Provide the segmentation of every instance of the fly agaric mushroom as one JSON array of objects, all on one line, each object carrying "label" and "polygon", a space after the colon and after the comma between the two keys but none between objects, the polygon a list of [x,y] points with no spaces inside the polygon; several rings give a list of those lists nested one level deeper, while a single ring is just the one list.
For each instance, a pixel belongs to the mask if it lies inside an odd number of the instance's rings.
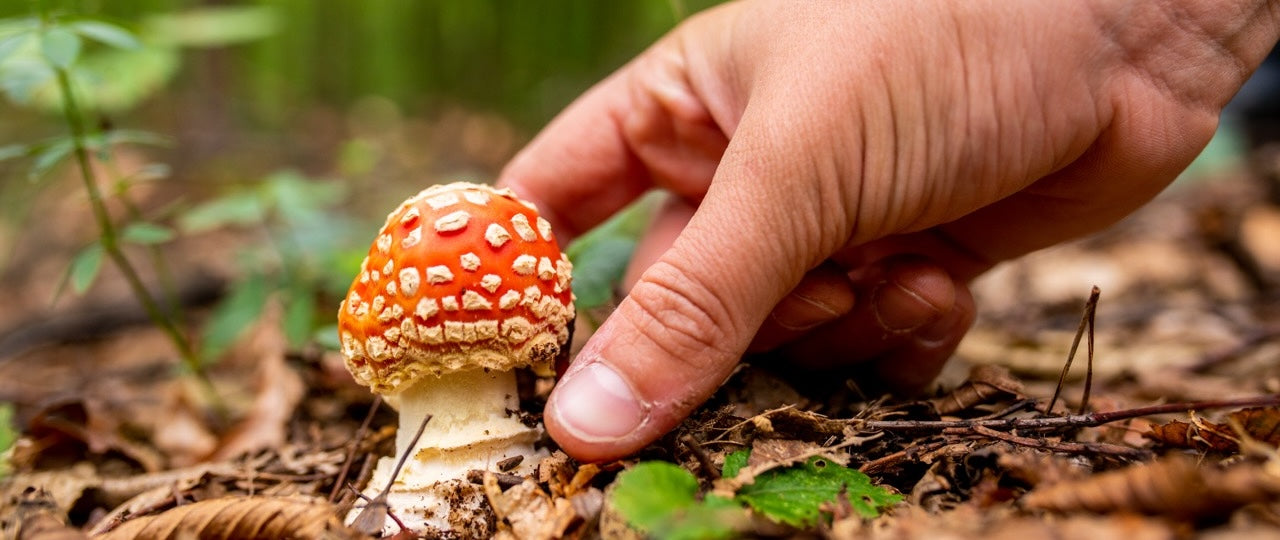
[{"label": "fly agaric mushroom", "polygon": [[[547,452],[534,447],[542,426],[521,421],[514,370],[526,366],[547,375],[558,357],[567,356],[574,312],[570,261],[560,250],[549,225],[532,204],[519,199],[509,190],[467,183],[432,186],[406,201],[388,217],[338,312],[339,334],[346,365],[358,382],[370,387],[401,413],[395,455],[410,455],[387,497],[389,508],[408,527],[422,534],[469,537],[488,536],[496,527],[480,487],[465,480],[469,469],[489,470],[521,457],[516,473],[529,471]],[[371,496],[389,482],[396,459],[382,457],[369,483]],[[411,448],[413,433],[427,414],[433,415],[418,443]]]}]

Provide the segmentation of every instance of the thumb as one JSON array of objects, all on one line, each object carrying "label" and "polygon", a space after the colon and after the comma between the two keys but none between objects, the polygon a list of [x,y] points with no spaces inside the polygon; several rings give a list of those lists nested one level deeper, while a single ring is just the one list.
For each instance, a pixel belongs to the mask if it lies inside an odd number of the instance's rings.
[{"label": "thumb", "polygon": [[[625,300],[590,339],[551,394],[544,417],[547,430],[566,452],[583,461],[602,461],[631,454],[669,431],[716,390],[732,371],[770,310],[798,283],[817,253],[796,253],[797,246],[816,246],[801,234],[791,237],[778,233],[791,226],[787,213],[805,210],[788,200],[785,210],[775,191],[779,184],[759,177],[761,165],[735,166],[732,144],[705,198],[671,248],[644,272]],[[737,174],[751,169],[756,178]]]}]

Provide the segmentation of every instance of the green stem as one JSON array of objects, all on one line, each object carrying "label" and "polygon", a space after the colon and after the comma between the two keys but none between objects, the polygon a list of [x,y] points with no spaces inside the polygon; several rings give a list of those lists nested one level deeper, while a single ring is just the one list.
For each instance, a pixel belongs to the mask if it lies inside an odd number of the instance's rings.
[{"label": "green stem", "polygon": [[[148,244],[145,248],[158,277],[164,303],[164,315],[180,327],[185,326],[185,320],[181,309],[178,290],[170,270],[158,246],[154,244]],[[127,189],[116,189],[115,196],[124,206],[131,221],[136,222],[144,221],[145,217],[139,206],[130,199]],[[108,155],[109,150],[104,147],[104,151],[99,159],[104,160],[111,177],[122,178],[123,176]]]},{"label": "green stem", "polygon": [[170,318],[166,317],[143,283],[137,272],[120,247],[119,238],[94,175],[85,143],[86,129],[74,96],[67,69],[52,65],[62,98],[62,107],[72,138],[73,149],[89,199],[91,208],[100,230],[100,241],[104,250],[125,278],[132,291],[153,323],[165,333],[178,351],[183,362],[197,379],[217,413],[225,417],[225,409],[210,378],[203,368],[196,352],[186,337]]}]

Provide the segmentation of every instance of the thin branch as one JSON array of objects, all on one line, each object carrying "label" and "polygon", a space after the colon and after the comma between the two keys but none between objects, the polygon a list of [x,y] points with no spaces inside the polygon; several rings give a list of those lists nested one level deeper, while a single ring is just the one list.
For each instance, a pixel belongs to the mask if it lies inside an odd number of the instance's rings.
[{"label": "thin branch", "polygon": [[354,460],[354,456],[359,444],[368,432],[369,428],[374,417],[382,402],[382,395],[375,395],[375,398],[370,407],[370,409],[360,426],[353,436],[352,440],[349,444],[344,461],[333,488],[328,499],[329,502],[334,502],[341,491],[343,484],[350,470],[351,465]]},{"label": "thin branch", "polygon": [[927,431],[938,432],[953,428],[972,429],[977,426],[998,430],[1046,431],[1096,426],[1117,421],[1153,415],[1185,412],[1195,410],[1205,410],[1240,407],[1255,407],[1280,406],[1280,393],[1261,396],[1228,400],[1214,400],[1174,403],[1114,411],[1071,415],[1028,418],[969,419],[965,420],[935,421],[900,420],[896,421],[853,420],[849,423],[857,429],[895,431]]},{"label": "thin branch", "polygon": [[[1054,392],[1045,410],[1051,413],[1059,398],[1080,343],[1081,339],[1092,319],[1092,312],[1097,303],[1101,291],[1095,286],[1092,290],[1074,338]],[[1090,350],[1092,352],[1092,335],[1091,333]]]},{"label": "thin branch", "polygon": [[1098,287],[1094,286],[1086,306],[1085,316],[1087,321],[1088,330],[1087,343],[1087,367],[1085,383],[1078,413],[1083,414],[1087,410],[1092,388],[1095,346],[1095,320],[1100,291]]},{"label": "thin branch", "polygon": [[1103,454],[1129,458],[1139,458],[1144,457],[1149,453],[1145,450],[1124,446],[1101,443],[1087,443],[1056,441],[1049,441],[1019,436],[1011,433],[996,430],[979,425],[968,429],[972,433],[1022,446],[1069,454]]}]

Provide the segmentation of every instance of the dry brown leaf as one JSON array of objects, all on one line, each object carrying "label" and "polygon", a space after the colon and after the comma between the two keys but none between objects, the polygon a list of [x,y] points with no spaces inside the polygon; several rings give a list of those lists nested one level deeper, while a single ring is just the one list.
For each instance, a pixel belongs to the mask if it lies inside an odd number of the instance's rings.
[{"label": "dry brown leaf", "polygon": [[92,537],[103,540],[164,540],[180,538],[245,538],[272,539],[359,538],[355,534],[346,529],[337,518],[335,507],[319,499],[272,497],[227,497],[198,502],[176,507],[157,515],[135,518],[106,533]]},{"label": "dry brown leaf", "polygon": [[836,420],[814,412],[798,409],[793,406],[786,406],[764,412],[750,420],[761,433],[771,434],[809,441],[824,441],[831,437],[837,437],[842,435],[848,422],[844,420]]},{"label": "dry brown leaf", "polygon": [[290,368],[285,361],[287,343],[277,319],[279,308],[274,308],[261,318],[251,335],[237,350],[235,354],[257,359],[256,382],[256,393],[251,407],[240,421],[219,443],[217,450],[210,456],[210,460],[219,461],[258,450],[279,447],[286,441],[286,430],[288,421],[305,394],[305,387],[300,375]]},{"label": "dry brown leaf", "polygon": [[87,462],[80,462],[68,468],[15,474],[0,484],[0,517],[17,512],[17,507],[23,500],[29,488],[38,490],[45,494],[61,514],[65,515],[80,499],[86,490],[98,488],[103,484],[103,479],[99,477],[94,466]]},{"label": "dry brown leaf", "polygon": [[1052,520],[1024,517],[1013,512],[1007,507],[983,508],[970,504],[964,504],[954,509],[942,512],[929,512],[917,507],[903,507],[890,514],[869,522],[856,515],[832,523],[829,538],[841,540],[1017,540],[1047,538],[1101,540],[1167,540],[1175,537],[1173,529],[1163,520],[1134,515],[1096,516],[1074,516]]},{"label": "dry brown leaf", "polygon": [[938,414],[950,414],[968,409],[974,406],[1007,397],[1024,398],[1025,389],[1022,382],[1011,374],[1007,368],[991,364],[975,364],[971,369],[967,380],[948,394],[928,400]]},{"label": "dry brown leaf", "polygon": [[560,450],[556,450],[548,457],[540,461],[537,465],[537,476],[538,482],[547,485],[553,495],[558,496],[564,496],[575,474],[573,466],[567,454]]},{"label": "dry brown leaf", "polygon": [[1280,446],[1280,407],[1260,407],[1238,410],[1228,415],[1228,422],[1216,423],[1195,417],[1189,422],[1175,420],[1165,424],[1153,426],[1148,434],[1150,438],[1175,447],[1230,453],[1238,451],[1240,436],[1232,426],[1232,422],[1239,426],[1248,437],[1272,447]]},{"label": "dry brown leaf", "polygon": [[1231,413],[1228,418],[1239,423],[1245,434],[1258,441],[1273,447],[1280,447],[1280,407],[1259,407],[1246,409]]},{"label": "dry brown leaf", "polygon": [[847,462],[847,458],[827,447],[812,443],[791,439],[756,439],[752,443],[747,466],[758,470],[756,474],[775,468],[786,467],[817,455],[823,455],[843,465]]},{"label": "dry brown leaf", "polygon": [[25,438],[31,441],[39,441],[28,451],[33,452],[28,463],[16,460],[20,466],[31,465],[38,466],[41,454],[66,445],[71,445],[67,450],[75,454],[83,453],[75,449],[81,444],[91,453],[100,455],[114,451],[130,458],[140,467],[150,473],[162,469],[163,459],[152,447],[135,442],[123,434],[125,423],[120,411],[99,399],[88,397],[68,399],[56,399],[46,402],[28,421],[24,431]]},{"label": "dry brown leaf", "polygon": [[1135,512],[1186,519],[1223,515],[1246,504],[1273,500],[1280,496],[1280,472],[1255,463],[1243,463],[1224,469],[1198,464],[1188,456],[1174,455],[1161,460],[1036,489],[1023,498],[1025,507],[1063,512]]},{"label": "dry brown leaf", "polygon": [[500,487],[496,476],[489,472],[484,479],[484,490],[491,506],[500,523],[500,536],[504,532],[522,540],[548,540],[562,537],[578,516],[570,500],[559,496],[554,499],[546,493],[531,479],[527,479],[523,482],[504,491]]},{"label": "dry brown leaf", "polygon": [[0,514],[8,517],[0,519],[0,537],[18,540],[81,540],[87,538],[84,533],[66,524],[66,510],[61,509],[51,494],[40,488],[26,488],[14,503],[14,508]]},{"label": "dry brown leaf", "polygon": [[1229,453],[1237,451],[1238,447],[1238,439],[1229,427],[1216,424],[1197,418],[1190,422],[1176,420],[1160,425],[1153,425],[1147,435],[1152,439],[1170,446],[1182,448]]},{"label": "dry brown leaf", "polygon": [[1024,448],[1002,443],[990,446],[997,454],[997,466],[1003,470],[1007,476],[1033,486],[1044,484],[1050,485],[1077,478],[1089,473],[1089,467],[1081,459]]},{"label": "dry brown leaf", "polygon": [[217,438],[206,424],[205,414],[198,405],[193,404],[190,396],[193,392],[192,385],[170,385],[162,388],[165,414],[157,415],[152,443],[167,456],[171,467],[185,467],[196,463],[208,456],[217,447]]}]

